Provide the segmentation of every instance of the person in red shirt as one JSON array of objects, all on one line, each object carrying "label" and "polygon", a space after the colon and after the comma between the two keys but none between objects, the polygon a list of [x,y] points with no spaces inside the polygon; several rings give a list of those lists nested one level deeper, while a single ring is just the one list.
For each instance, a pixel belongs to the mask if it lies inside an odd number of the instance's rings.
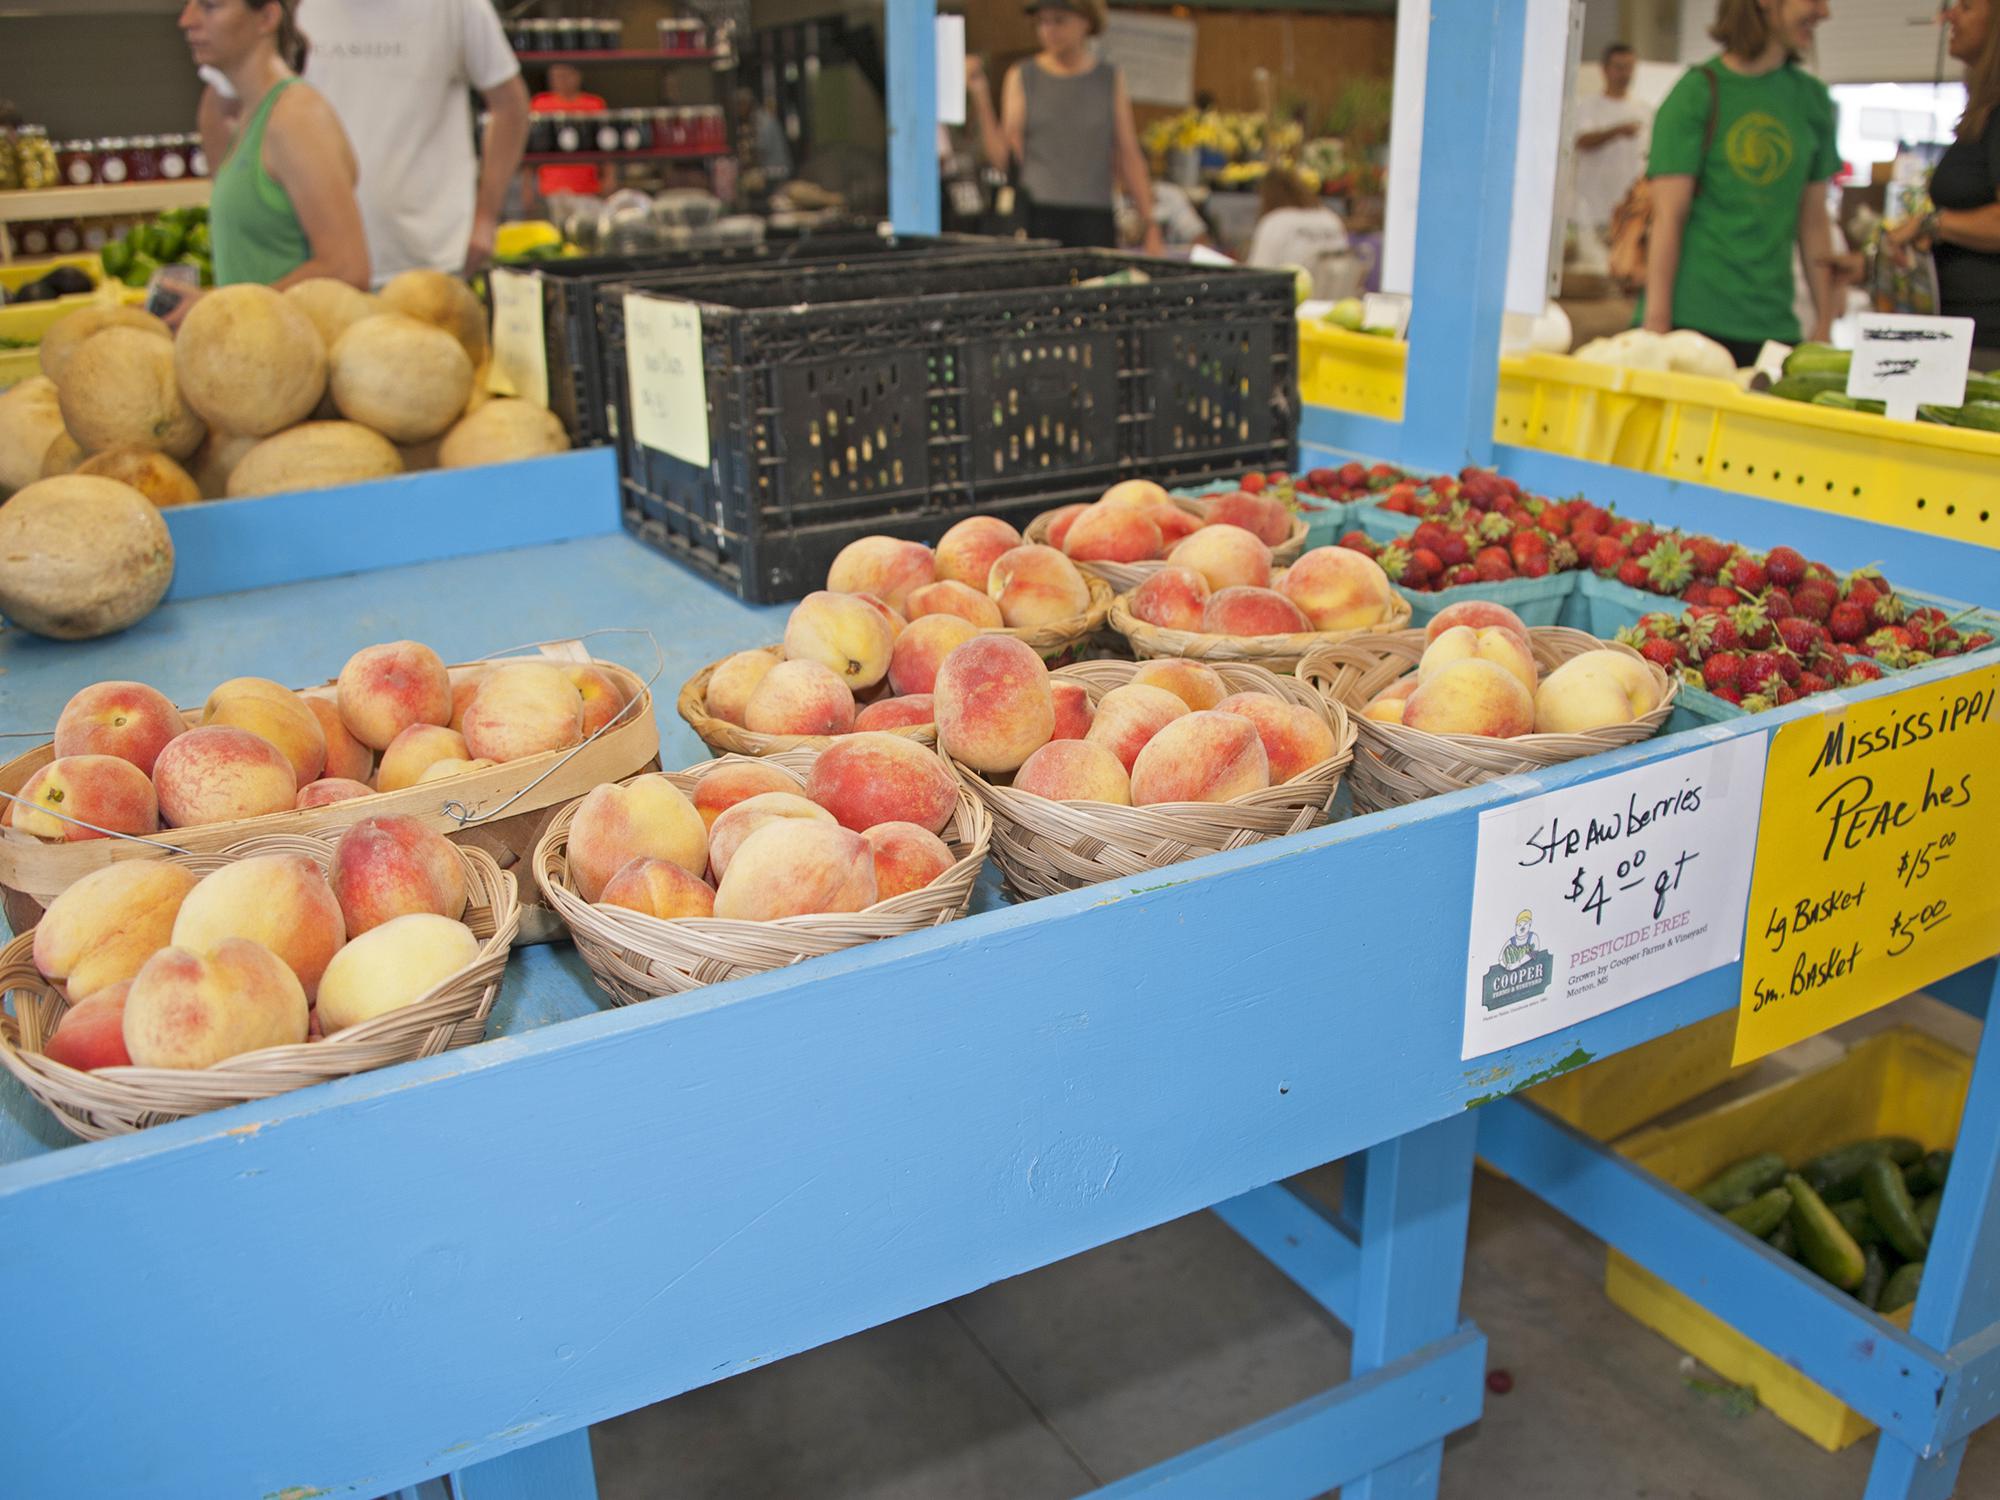
[{"label": "person in red shirt", "polygon": [[[531,102],[531,109],[538,113],[602,113],[607,107],[604,98],[582,91],[581,71],[572,64],[558,63],[549,67],[546,90],[536,95]],[[586,163],[545,165],[537,169],[537,187],[544,198],[557,194],[596,195],[609,180],[609,169]]]}]

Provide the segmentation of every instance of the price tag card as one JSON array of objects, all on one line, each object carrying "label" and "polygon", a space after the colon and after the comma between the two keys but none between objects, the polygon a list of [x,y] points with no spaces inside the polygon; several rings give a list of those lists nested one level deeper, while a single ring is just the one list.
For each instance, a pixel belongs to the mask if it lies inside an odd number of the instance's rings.
[{"label": "price tag card", "polygon": [[1362,327],[1369,330],[1385,330],[1390,338],[1401,341],[1406,335],[1412,304],[1411,297],[1398,293],[1368,293],[1363,298]]},{"label": "price tag card", "polygon": [[1770,736],[1733,1060],[1746,1063],[1913,992],[2000,949],[2000,665],[1789,723]]},{"label": "price tag card", "polygon": [[549,404],[548,379],[540,278],[497,266],[490,270],[488,279],[493,309],[493,355],[489,383],[499,394],[514,395],[546,408]]},{"label": "price tag card", "polygon": [[1888,417],[1914,421],[1919,404],[1957,406],[1963,403],[1975,325],[1973,319],[1870,312],[1859,315],[1857,337],[1846,389],[1848,396],[1884,401]]},{"label": "price tag card", "polygon": [[1487,811],[1480,818],[1467,964],[1462,1058],[1470,1059],[1548,1035],[1735,960],[1741,952],[1765,744],[1764,736],[1746,735],[1637,769]]},{"label": "price tag card", "polygon": [[628,293],[624,297],[628,374],[632,405],[633,437],[643,445],[703,468],[710,463],[709,430],[699,309],[693,304]]}]

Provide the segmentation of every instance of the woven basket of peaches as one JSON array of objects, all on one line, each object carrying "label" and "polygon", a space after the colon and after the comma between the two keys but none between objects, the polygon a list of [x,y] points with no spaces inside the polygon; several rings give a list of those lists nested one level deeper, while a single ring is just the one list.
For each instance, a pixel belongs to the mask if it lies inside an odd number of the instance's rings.
[{"label": "woven basket of peaches", "polygon": [[1161,568],[1179,562],[1175,554],[1190,536],[1209,526],[1228,525],[1250,532],[1268,547],[1278,564],[1290,563],[1304,552],[1308,523],[1273,492],[1240,490],[1196,499],[1176,498],[1155,482],[1129,479],[1111,487],[1097,502],[1067,505],[1034,518],[1023,533],[1030,543],[1044,543],[1064,553],[1086,573],[1102,578],[1117,592],[1130,592]]},{"label": "woven basket of peaches", "polygon": [[517,882],[481,849],[457,847],[413,817],[370,817],[343,829],[256,837],[217,852],[122,862],[96,869],[55,897],[37,928],[0,948],[0,985],[10,1014],[0,1015],[0,1064],[80,1138],[101,1138],[470,1044],[482,1038],[520,916]]},{"label": "woven basket of peaches", "polygon": [[768,970],[955,919],[966,911],[991,838],[990,819],[934,749],[888,733],[847,734],[823,750],[789,750],[763,758],[726,757],[671,774],[649,774],[596,788],[553,818],[534,853],[533,870],[548,903],[565,919],[581,956],[610,998],[624,1005]]},{"label": "woven basket of peaches", "polygon": [[1025,544],[1013,526],[993,516],[972,516],[946,530],[935,547],[885,536],[863,537],[843,548],[829,568],[826,589],[809,594],[792,609],[779,645],[746,650],[704,667],[682,687],[676,708],[707,746],[721,753],[765,755],[788,749],[825,747],[835,737],[855,730],[892,732],[928,745],[936,742],[929,692],[936,665],[953,646],[977,633],[1012,636],[1046,659],[1080,647],[1105,624],[1113,591],[1051,547]]},{"label": "woven basket of peaches", "polygon": [[1423,628],[1363,637],[1312,650],[1300,664],[1297,675],[1354,714],[1359,732],[1350,786],[1356,811],[1372,812],[1644,740],[1658,732],[1671,714],[1681,684],[1630,648],[1563,627],[1528,628],[1502,604],[1473,600],[1447,606]]},{"label": "woven basket of peaches", "polygon": [[1034,654],[1005,639],[981,636],[958,647],[943,664],[936,685],[939,745],[993,818],[995,856],[1014,892],[1033,898],[1306,829],[1325,820],[1353,750],[1355,731],[1344,708],[1297,681],[1248,664],[1213,665],[1187,660],[1082,663],[1050,673]]}]

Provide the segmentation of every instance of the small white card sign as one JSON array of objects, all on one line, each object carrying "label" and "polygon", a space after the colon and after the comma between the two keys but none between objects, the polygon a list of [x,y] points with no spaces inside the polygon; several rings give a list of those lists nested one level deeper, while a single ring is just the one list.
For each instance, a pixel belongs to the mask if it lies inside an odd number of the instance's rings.
[{"label": "small white card sign", "polygon": [[1754,370],[1762,374],[1773,384],[1782,377],[1784,361],[1793,351],[1793,346],[1772,340],[1765,340],[1762,345],[1753,365]]},{"label": "small white card sign", "polygon": [[1412,304],[1411,296],[1399,293],[1366,293],[1363,298],[1362,325],[1364,329],[1385,329],[1393,340],[1402,340],[1406,335]]},{"label": "small white card sign", "polygon": [[1975,326],[1973,319],[1869,312],[1860,314],[1855,348],[1846,389],[1849,396],[1883,401],[1890,418],[1914,421],[1919,404],[1957,406],[1963,403]]},{"label": "small white card sign", "polygon": [[1549,1035],[1737,959],[1741,955],[1763,779],[1766,736],[1743,736],[1657,763],[1487,811],[1480,818],[1467,963],[1462,1058],[1470,1059]]},{"label": "small white card sign", "polygon": [[643,445],[704,468],[710,463],[709,430],[699,309],[694,304],[629,293],[624,296],[628,376],[632,402],[633,436]]},{"label": "small white card sign", "polygon": [[546,408],[549,400],[541,283],[537,277],[497,266],[489,272],[489,286],[493,308],[493,355],[489,386],[501,394],[512,395]]},{"label": "small white card sign", "polygon": [[966,37],[965,18],[961,15],[939,15],[935,18],[936,34],[936,73],[938,118],[941,125],[963,126],[967,119]]}]

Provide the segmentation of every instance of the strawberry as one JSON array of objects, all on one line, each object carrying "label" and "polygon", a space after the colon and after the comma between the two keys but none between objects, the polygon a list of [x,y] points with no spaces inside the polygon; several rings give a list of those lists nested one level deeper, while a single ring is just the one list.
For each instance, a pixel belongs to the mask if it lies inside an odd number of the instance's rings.
[{"label": "strawberry", "polygon": [[1761,650],[1770,645],[1775,637],[1773,626],[1763,607],[1757,604],[1744,604],[1736,607],[1731,613],[1745,646],[1753,650]]},{"label": "strawberry", "polygon": [[1967,653],[1983,649],[1993,644],[1995,637],[1991,632],[1982,630],[1965,635],[1961,642],[1961,651]]},{"label": "strawberry", "polygon": [[1618,574],[1630,555],[1628,549],[1619,541],[1610,537],[1602,537],[1597,540],[1588,556],[1589,564],[1593,570],[1605,575]]},{"label": "strawberry", "polygon": [[1649,588],[1649,578],[1644,566],[1637,558],[1628,558],[1617,565],[1615,575],[1618,581],[1632,588],[1644,590]]},{"label": "strawberry", "polygon": [[1837,601],[1835,595],[1828,589],[1811,587],[1810,582],[1792,593],[1793,608],[1798,616],[1822,625],[1826,624]]},{"label": "strawberry", "polygon": [[1774,690],[1770,693],[1741,694],[1735,701],[1748,713],[1760,713],[1778,705]]},{"label": "strawberry", "polygon": [[1852,686],[1862,683],[1881,680],[1884,675],[1882,668],[1874,661],[1864,658],[1850,658],[1843,685]]},{"label": "strawberry", "polygon": [[1788,616],[1775,621],[1778,636],[1783,645],[1796,656],[1803,659],[1811,657],[1829,637],[1821,627],[1800,617]]},{"label": "strawberry", "polygon": [[1711,649],[1730,654],[1742,650],[1744,644],[1738,623],[1731,614],[1726,612],[1708,617],[1708,643]]},{"label": "strawberry", "polygon": [[1871,619],[1878,625],[1886,626],[1895,624],[1904,617],[1905,607],[1901,599],[1892,593],[1879,593],[1870,610]]},{"label": "strawberry", "polygon": [[1730,587],[1714,583],[1707,588],[1704,602],[1713,607],[1733,607],[1738,601],[1738,597]]},{"label": "strawberry", "polygon": [[1711,654],[1701,662],[1702,683],[1710,692],[1718,692],[1725,687],[1737,689],[1744,657],[1734,652],[1718,652]]},{"label": "strawberry", "polygon": [[1866,608],[1852,600],[1844,600],[1834,606],[1828,617],[1827,628],[1832,639],[1844,643],[1860,641],[1868,634],[1870,623]]},{"label": "strawberry", "polygon": [[1640,647],[1641,656],[1671,673],[1686,659],[1685,649],[1676,642],[1664,637],[1653,637]]},{"label": "strawberry", "polygon": [[1384,546],[1375,560],[1392,581],[1400,581],[1408,571],[1412,554],[1405,542],[1400,540]]},{"label": "strawberry", "polygon": [[1537,530],[1516,531],[1508,540],[1507,545],[1510,556],[1516,568],[1525,570],[1529,558],[1539,558],[1546,562],[1550,550],[1548,536]]},{"label": "strawberry", "polygon": [[1554,568],[1553,557],[1547,553],[1528,556],[1517,568],[1521,577],[1537,578],[1547,577]]},{"label": "strawberry", "polygon": [[1552,544],[1549,554],[1549,560],[1553,569],[1559,571],[1573,571],[1579,566],[1579,554],[1575,546],[1566,539],[1559,539]]},{"label": "strawberry", "polygon": [[1774,682],[1782,683],[1782,671],[1779,658],[1775,654],[1765,651],[1753,651],[1742,658],[1738,674],[1738,686],[1746,695],[1764,693]]},{"label": "strawberry", "polygon": [[1796,701],[1800,695],[1796,688],[1788,682],[1779,682],[1773,691],[1773,700],[1776,706],[1783,706]]},{"label": "strawberry", "polygon": [[1764,561],[1770,583],[1789,588],[1804,580],[1808,563],[1804,556],[1791,547],[1781,545],[1770,549]]},{"label": "strawberry", "polygon": [[1641,555],[1649,582],[1647,586],[1661,594],[1678,594],[1693,577],[1693,569],[1687,551],[1672,539],[1660,539]]},{"label": "strawberry", "polygon": [[1504,516],[1489,512],[1481,516],[1477,526],[1477,534],[1482,541],[1491,544],[1497,544],[1506,541],[1514,530],[1513,524]]},{"label": "strawberry", "polygon": [[1505,549],[1496,546],[1481,549],[1475,559],[1474,565],[1477,576],[1483,581],[1503,581],[1516,575],[1512,562]]},{"label": "strawberry", "polygon": [[1848,582],[1843,594],[1845,600],[1855,603],[1865,610],[1872,610],[1880,595],[1871,582],[1863,578],[1853,577]]},{"label": "strawberry", "polygon": [[1440,545],[1450,534],[1446,527],[1436,520],[1424,520],[1419,523],[1410,536],[1410,542],[1413,547],[1427,548],[1436,551]]},{"label": "strawberry", "polygon": [[1266,486],[1266,477],[1261,473],[1253,471],[1244,474],[1239,484],[1238,488],[1249,494],[1259,494]]},{"label": "strawberry", "polygon": [[1685,538],[1682,544],[1691,558],[1695,572],[1705,578],[1718,578],[1730,561],[1732,550],[1731,545],[1704,535],[1696,535]]},{"label": "strawberry", "polygon": [[1878,654],[1886,650],[1903,650],[1918,649],[1921,644],[1916,632],[1905,626],[1893,625],[1874,630],[1864,639]]},{"label": "strawberry", "polygon": [[1808,671],[1802,673],[1797,684],[1797,690],[1802,697],[1827,691],[1831,685],[1825,677],[1815,672]]},{"label": "strawberry", "polygon": [[1914,625],[1942,626],[1947,624],[1949,619],[1942,609],[1932,606],[1924,606],[1908,611],[1907,623]]},{"label": "strawberry", "polygon": [[1443,585],[1449,587],[1457,587],[1480,581],[1480,574],[1470,563],[1462,563],[1449,568],[1442,581]]},{"label": "strawberry", "polygon": [[1418,547],[1411,552],[1409,564],[1406,569],[1406,581],[1426,580],[1434,579],[1444,572],[1444,565],[1436,552],[1427,547]]},{"label": "strawberry", "polygon": [[1710,689],[1716,697],[1733,704],[1743,704],[1743,699],[1740,689],[1733,683],[1726,683],[1719,687]]},{"label": "strawberry", "polygon": [[1759,601],[1763,607],[1768,617],[1774,621],[1792,616],[1795,612],[1791,595],[1785,588],[1774,586],[1767,589]]},{"label": "strawberry", "polygon": [[1768,585],[1769,581],[1767,569],[1763,561],[1751,554],[1745,553],[1736,557],[1728,566],[1725,581],[1732,587],[1746,594],[1755,595],[1761,593]]},{"label": "strawberry", "polygon": [[1803,667],[1796,657],[1781,650],[1771,653],[1776,657],[1781,678],[1788,685],[1794,685],[1803,674]]}]

